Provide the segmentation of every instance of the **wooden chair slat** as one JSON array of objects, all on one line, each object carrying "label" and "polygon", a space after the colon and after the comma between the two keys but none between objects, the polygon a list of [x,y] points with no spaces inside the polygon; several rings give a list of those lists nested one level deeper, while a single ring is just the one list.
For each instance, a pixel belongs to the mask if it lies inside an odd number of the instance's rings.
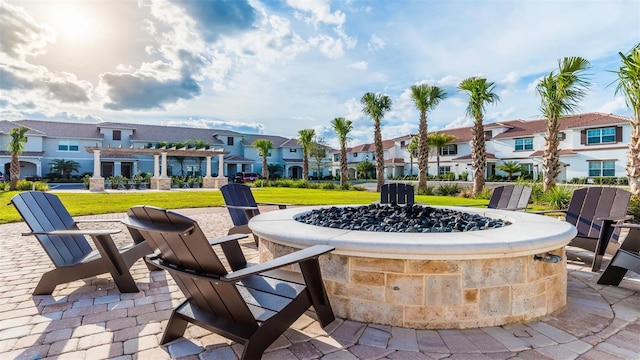
[{"label": "wooden chair slat", "polygon": [[401,183],[388,183],[390,184],[385,184],[381,187],[381,191],[380,204],[387,204],[394,203],[404,205],[410,205],[414,203],[414,188],[412,185]]}]

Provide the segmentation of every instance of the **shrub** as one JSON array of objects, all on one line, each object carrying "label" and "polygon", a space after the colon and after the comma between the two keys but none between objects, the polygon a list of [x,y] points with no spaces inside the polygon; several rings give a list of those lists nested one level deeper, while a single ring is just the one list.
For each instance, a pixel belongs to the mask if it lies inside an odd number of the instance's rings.
[{"label": "shrub", "polygon": [[486,186],[474,197],[477,199],[484,199],[488,200],[491,198],[492,194],[492,189]]},{"label": "shrub", "polygon": [[346,182],[340,186],[340,189],[343,190],[349,190],[353,187],[352,186],[349,182]]},{"label": "shrub", "polygon": [[326,190],[334,190],[339,188],[339,186],[332,182],[325,182],[320,184],[320,188]]},{"label": "shrub", "polygon": [[461,192],[462,188],[457,184],[448,184],[446,185],[441,185],[436,191],[438,195],[443,196],[454,196]]},{"label": "shrub", "polygon": [[459,194],[458,195],[459,197],[466,198],[472,198],[473,196],[473,190],[474,189],[466,187],[468,188],[463,188]]},{"label": "shrub", "polygon": [[561,186],[555,186],[542,195],[542,202],[556,209],[565,209],[568,205],[571,199],[573,193],[573,189],[569,187]]},{"label": "shrub", "polygon": [[632,195],[628,206],[627,211],[628,214],[633,216],[634,217],[633,222],[638,223],[640,222],[640,195]]}]

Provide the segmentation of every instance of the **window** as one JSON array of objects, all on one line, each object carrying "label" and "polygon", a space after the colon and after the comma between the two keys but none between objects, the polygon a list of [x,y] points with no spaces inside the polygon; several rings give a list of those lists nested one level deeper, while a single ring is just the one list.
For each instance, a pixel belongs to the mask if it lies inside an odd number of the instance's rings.
[{"label": "window", "polygon": [[521,164],[522,168],[527,172],[525,173],[532,174],[533,172],[533,164]]},{"label": "window", "polygon": [[293,153],[296,153],[297,151],[298,150],[294,148],[290,148],[290,150],[289,151]]},{"label": "window", "polygon": [[447,174],[451,172],[451,167],[449,166],[441,166],[440,168],[439,166],[438,174],[441,176]]},{"label": "window", "polygon": [[457,153],[457,145],[455,144],[444,145],[440,150],[440,155],[444,156],[451,155],[456,155]]},{"label": "window", "polygon": [[589,161],[589,177],[611,176],[615,176],[615,161],[611,160],[604,161]]},{"label": "window", "polygon": [[234,138],[232,137],[227,137],[227,145],[229,146],[233,146],[234,144]]},{"label": "window", "polygon": [[72,140],[59,140],[58,145],[58,151],[72,151],[76,152],[79,151],[79,146],[78,141]]},{"label": "window", "polygon": [[121,140],[121,131],[119,130],[113,130],[112,135],[112,140]]},{"label": "window", "polygon": [[515,139],[515,151],[532,150],[533,150],[533,138],[522,138],[518,139]]},{"label": "window", "polygon": [[588,144],[613,143],[616,142],[616,127],[608,127],[610,128],[588,129],[586,132],[587,141],[585,142]]},{"label": "window", "polygon": [[340,161],[340,155],[338,154],[334,154],[334,160],[335,162]]},{"label": "window", "polygon": [[354,159],[355,158],[358,157],[358,153],[356,152],[354,153],[353,154]]},{"label": "window", "polygon": [[400,146],[403,147],[405,146],[405,142],[403,139],[400,143]]},{"label": "window", "polygon": [[492,137],[492,131],[490,130],[486,130],[488,131],[484,131],[484,134],[485,140],[490,140]]}]

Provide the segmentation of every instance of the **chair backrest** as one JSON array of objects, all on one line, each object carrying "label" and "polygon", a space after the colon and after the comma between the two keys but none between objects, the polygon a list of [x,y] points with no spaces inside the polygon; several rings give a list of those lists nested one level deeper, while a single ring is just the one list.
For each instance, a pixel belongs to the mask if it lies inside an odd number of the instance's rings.
[{"label": "chair backrest", "polygon": [[[259,210],[257,210],[257,204],[251,191],[251,188],[242,184],[226,184],[221,187],[221,191],[226,204],[226,205],[239,206],[256,207],[254,211],[254,216],[259,214]],[[245,210],[240,209],[228,208],[230,216],[235,227],[236,226],[240,226],[248,224],[248,220]]]},{"label": "chair backrest", "polygon": [[123,222],[129,229],[133,229],[139,233],[154,251],[159,252],[159,256],[163,261],[163,265],[173,268],[168,270],[185,296],[191,304],[206,312],[213,314],[218,317],[248,325],[257,326],[256,321],[245,301],[234,284],[215,280],[215,276],[222,276],[228,273],[222,262],[213,249],[196,221],[178,213],[150,206],[134,206],[128,212],[128,216]]},{"label": "chair backrest", "polygon": [[383,204],[391,203],[412,205],[414,202],[414,188],[412,185],[401,183],[391,183],[385,184],[381,187],[381,198],[380,203]]},{"label": "chair backrest", "polygon": [[505,185],[494,188],[492,194],[488,207],[494,209],[521,209],[522,212],[528,205],[532,190],[531,187],[520,185]]},{"label": "chair backrest", "polygon": [[[34,232],[44,231],[77,229],[77,225],[58,197],[53,194],[35,191],[20,192],[12,198],[11,202],[15,207],[30,229]],[[85,237],[81,235],[63,236],[35,235],[54,264],[58,267],[73,265],[90,253],[92,250],[91,246]]]},{"label": "chair backrest", "polygon": [[[608,187],[588,187],[575,190],[570,201],[566,216],[566,221],[577,227],[578,235],[593,238],[598,238],[603,222],[596,220],[597,218],[614,217],[622,218],[626,215],[631,193],[623,189]],[[614,235],[616,238],[619,231],[617,229]]]}]

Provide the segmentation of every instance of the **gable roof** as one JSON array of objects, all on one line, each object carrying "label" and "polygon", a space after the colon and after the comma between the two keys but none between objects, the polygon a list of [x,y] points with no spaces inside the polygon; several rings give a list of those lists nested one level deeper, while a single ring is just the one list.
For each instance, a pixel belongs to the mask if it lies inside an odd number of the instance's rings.
[{"label": "gable roof", "polygon": [[25,126],[37,132],[41,135],[52,137],[76,138],[89,139],[102,139],[103,135],[99,133],[98,127],[94,124],[50,121],[30,120],[19,120],[13,122],[13,123]]},{"label": "gable roof", "polygon": [[249,134],[245,135],[241,143],[246,146],[251,146],[256,140],[261,139],[267,139],[273,143],[273,149],[282,147],[285,143],[289,141],[290,139],[284,137],[273,135]]}]

